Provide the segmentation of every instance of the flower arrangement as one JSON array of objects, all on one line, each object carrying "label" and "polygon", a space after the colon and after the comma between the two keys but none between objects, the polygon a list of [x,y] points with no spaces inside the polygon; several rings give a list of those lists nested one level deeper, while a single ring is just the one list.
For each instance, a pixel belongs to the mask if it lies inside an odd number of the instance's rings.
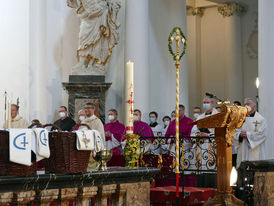
[{"label": "flower arrangement", "polygon": [[139,164],[140,150],[140,141],[139,139],[140,135],[136,134],[124,134],[126,135],[122,135],[127,139],[127,141],[126,145],[124,149],[124,153],[126,162],[126,167],[128,167],[130,169],[139,168]]}]

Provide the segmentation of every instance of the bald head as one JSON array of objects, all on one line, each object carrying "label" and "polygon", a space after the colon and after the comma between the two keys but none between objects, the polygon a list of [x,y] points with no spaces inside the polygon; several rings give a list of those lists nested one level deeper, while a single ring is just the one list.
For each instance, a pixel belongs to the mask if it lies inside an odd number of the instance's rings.
[{"label": "bald head", "polygon": [[247,114],[251,114],[255,112],[256,108],[256,104],[254,100],[250,98],[246,98],[244,101],[245,106],[249,106],[251,109],[251,111]]}]

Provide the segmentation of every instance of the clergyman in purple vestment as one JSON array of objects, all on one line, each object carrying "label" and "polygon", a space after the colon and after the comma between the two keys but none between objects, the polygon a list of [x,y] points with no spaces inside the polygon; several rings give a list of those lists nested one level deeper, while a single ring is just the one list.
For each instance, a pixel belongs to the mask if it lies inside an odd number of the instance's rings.
[{"label": "clergyman in purple vestment", "polygon": [[138,134],[142,137],[154,137],[153,131],[152,130],[150,126],[146,123],[142,121],[141,120],[141,111],[137,109],[136,110],[135,108],[133,117],[134,121],[134,134]]},{"label": "clergyman in purple vestment", "polygon": [[[191,135],[191,131],[193,126],[191,123],[194,121],[191,118],[187,117],[184,115],[185,111],[185,109],[184,105],[179,105],[179,135],[185,137],[187,137]],[[165,137],[175,137],[176,135],[176,119],[170,123],[170,124],[166,132]],[[195,175],[189,174],[184,176],[184,182],[185,186],[195,186],[196,184],[196,179]],[[175,143],[172,143],[170,146],[171,149],[170,149],[172,153],[175,153]],[[192,144],[185,144],[184,150],[187,150],[188,147],[191,147]]]},{"label": "clergyman in purple vestment", "polygon": [[117,120],[118,116],[118,112],[114,109],[110,109],[108,113],[108,119],[110,122],[104,125],[106,140],[107,149],[111,149],[112,151],[112,159],[108,162],[108,166],[125,166],[125,162],[124,158],[122,154],[123,153],[121,145],[121,142],[125,140],[125,138],[121,135],[125,134],[125,126]]}]

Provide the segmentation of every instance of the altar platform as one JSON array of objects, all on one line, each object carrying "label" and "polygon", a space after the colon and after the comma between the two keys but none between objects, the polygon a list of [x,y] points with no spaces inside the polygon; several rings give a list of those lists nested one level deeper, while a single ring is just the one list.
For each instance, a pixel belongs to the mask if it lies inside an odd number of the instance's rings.
[{"label": "altar platform", "polygon": [[90,204],[90,200],[93,200],[93,205],[100,205],[104,206],[111,205],[150,205],[150,182],[154,175],[158,174],[160,170],[156,168],[150,168],[128,169],[119,167],[121,168],[110,168],[109,171],[94,171],[81,174],[49,174],[25,176],[0,176],[0,205],[53,205],[68,205],[72,198],[75,200],[76,205],[86,206]]},{"label": "altar platform", "polygon": [[[212,188],[192,187],[183,187],[185,188],[180,187],[179,189],[180,193],[180,205],[201,205],[215,196],[216,190],[217,189]],[[167,186],[165,187],[159,187],[151,188],[150,191],[151,191],[150,196],[151,206],[172,205],[176,205],[176,187],[174,186]],[[181,190],[184,189],[184,191]]]}]

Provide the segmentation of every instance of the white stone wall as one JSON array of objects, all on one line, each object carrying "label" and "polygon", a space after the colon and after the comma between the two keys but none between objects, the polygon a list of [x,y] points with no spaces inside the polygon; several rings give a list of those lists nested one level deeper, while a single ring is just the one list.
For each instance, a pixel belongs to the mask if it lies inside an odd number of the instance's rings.
[{"label": "white stone wall", "polygon": [[[1,27],[1,40],[3,45],[0,49],[2,56],[1,67],[2,71],[0,91],[3,95],[5,89],[11,94],[14,103],[19,96],[21,108],[20,114],[29,121],[35,118],[39,119],[44,123],[51,122],[57,118],[56,109],[61,105],[67,105],[68,95],[62,87],[62,82],[67,81],[72,68],[76,61],[76,52],[78,44],[79,21],[74,9],[69,8],[64,0],[33,1],[29,0],[4,1],[2,6],[6,9],[0,14],[1,24],[6,26]],[[148,120],[148,113],[153,110],[159,112],[161,118],[165,115],[169,115],[175,106],[175,71],[172,60],[167,48],[169,31],[175,26],[181,26],[186,34],[185,1],[176,0],[168,3],[164,0],[158,1],[153,0],[148,2],[149,15],[147,21],[147,40],[148,44],[145,51],[148,55],[148,67],[144,78],[142,78],[143,73],[138,65],[143,61],[136,62],[135,72],[138,80],[135,86],[139,94],[138,101],[136,98],[136,108],[143,110],[144,120]],[[120,36],[119,44],[114,48],[106,77],[106,82],[112,82],[112,86],[107,93],[106,100],[106,110],[116,108],[120,114],[120,118],[123,122],[124,92],[124,69],[125,65],[126,33],[125,29],[126,17],[126,1],[122,0],[122,7],[118,16],[121,26],[119,30]],[[181,101],[188,109],[188,87],[187,58],[183,57],[181,72],[181,90],[180,95]],[[0,120],[0,125],[4,121],[3,105],[0,110],[3,116]],[[0,104],[3,104],[4,99],[0,97]],[[143,12],[136,14],[141,16]],[[148,96],[143,96],[144,92]],[[142,105],[143,101],[147,104]]]},{"label": "white stone wall", "polygon": [[4,91],[7,91],[12,102],[16,102],[16,100],[19,96],[21,109],[20,110],[21,115],[28,118],[29,108],[29,98],[28,100],[30,94],[29,89],[29,81],[32,79],[29,75],[29,49],[30,51],[29,42],[29,0],[16,0],[12,1],[2,1],[1,6],[2,10],[0,14],[0,46],[0,69],[1,73],[0,78],[0,128],[2,127],[4,120]]},{"label": "white stone wall", "polygon": [[196,106],[201,106],[201,102],[205,92],[213,93],[222,99],[228,98],[231,101],[239,100],[243,103],[245,97],[255,98],[257,94],[257,90],[254,83],[257,76],[258,66],[258,58],[249,54],[247,47],[250,37],[256,28],[257,12],[257,0],[250,0],[247,5],[247,12],[240,16],[235,15],[230,17],[223,17],[217,10],[217,6],[206,8],[202,17],[189,15],[187,17],[188,28],[189,62],[189,70],[190,106],[190,112]]},{"label": "white stone wall", "polygon": [[274,7],[274,1],[268,0],[264,1],[259,1],[259,76],[260,80],[259,95],[259,112],[266,118],[268,127],[268,134],[266,142],[266,147],[267,159],[274,159],[274,151],[273,147],[274,143],[274,133],[273,129],[274,121],[274,98],[273,93],[274,83],[273,79],[274,73],[274,62],[273,53],[274,43],[273,39],[274,33],[274,25],[272,20],[274,19],[274,13],[272,12]]}]

